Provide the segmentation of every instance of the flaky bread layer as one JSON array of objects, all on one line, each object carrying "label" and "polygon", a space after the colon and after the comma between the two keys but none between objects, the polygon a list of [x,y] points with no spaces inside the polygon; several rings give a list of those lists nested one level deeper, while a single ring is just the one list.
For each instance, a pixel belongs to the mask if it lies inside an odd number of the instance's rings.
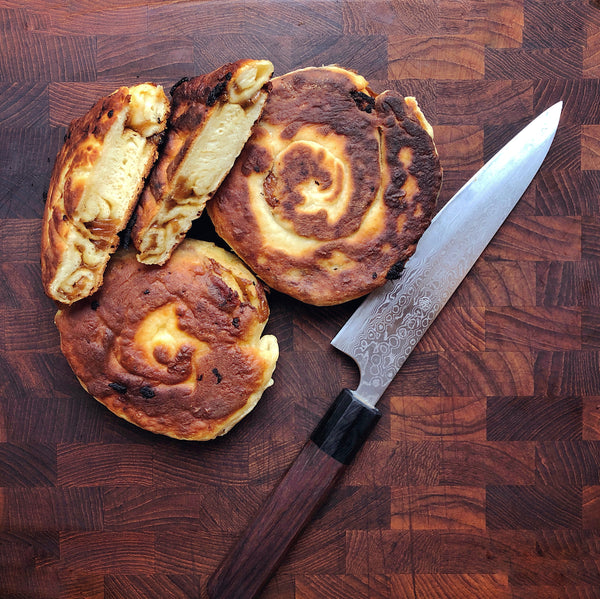
[{"label": "flaky bread layer", "polygon": [[144,190],[137,213],[133,236],[140,262],[148,264],[165,264],[174,249],[182,240],[196,218],[202,214],[206,204],[226,177],[251,134],[253,125],[261,114],[267,95],[265,88],[273,71],[272,63],[264,60],[244,60],[223,67],[215,72],[187,81],[176,87],[173,93],[173,111],[169,126],[167,142]]},{"label": "flaky bread layer", "polygon": [[169,103],[161,87],[146,83],[129,88],[123,87],[100,101],[84,116],[71,124],[66,142],[58,156],[51,180],[43,223],[42,242],[42,273],[46,293],[58,302],[70,304],[90,295],[100,287],[107,262],[119,243],[118,235],[126,226],[142,189],[144,181],[156,159],[160,133],[165,129],[169,108]]}]

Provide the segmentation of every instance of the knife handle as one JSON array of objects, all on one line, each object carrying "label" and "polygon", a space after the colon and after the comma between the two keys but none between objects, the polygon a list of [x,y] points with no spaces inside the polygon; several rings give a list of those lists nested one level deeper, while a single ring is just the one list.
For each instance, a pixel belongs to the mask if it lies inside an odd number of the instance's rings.
[{"label": "knife handle", "polygon": [[210,599],[250,599],[256,597],[274,572],[296,538],[331,491],[340,475],[356,454],[381,416],[376,408],[362,404],[349,389],[344,389],[319,423],[283,478],[234,546],[209,579],[207,588]]}]

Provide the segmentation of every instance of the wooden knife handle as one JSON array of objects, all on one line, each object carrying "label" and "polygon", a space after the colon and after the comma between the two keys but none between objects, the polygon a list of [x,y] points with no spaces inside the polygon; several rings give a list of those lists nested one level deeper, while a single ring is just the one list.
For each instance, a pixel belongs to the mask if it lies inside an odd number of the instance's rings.
[{"label": "wooden knife handle", "polygon": [[315,429],[313,433],[283,478],[239,539],[209,580],[207,590],[211,599],[250,599],[256,597],[274,572],[296,538],[329,494],[346,465],[350,463],[379,419],[380,413],[376,408],[368,406],[357,400],[350,390],[344,389]]}]

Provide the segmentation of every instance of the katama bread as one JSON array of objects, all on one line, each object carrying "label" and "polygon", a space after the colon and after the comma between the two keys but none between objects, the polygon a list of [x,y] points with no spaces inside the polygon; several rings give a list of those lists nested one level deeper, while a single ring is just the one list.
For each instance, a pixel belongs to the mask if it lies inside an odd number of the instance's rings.
[{"label": "katama bread", "polygon": [[120,243],[118,235],[126,227],[148,174],[158,154],[157,148],[166,125],[170,106],[162,88],[149,82],[131,87],[121,87],[112,94],[99,100],[87,114],[71,123],[63,146],[58,155],[52,172],[42,225],[41,254],[42,281],[48,296],[61,303],[70,304],[90,295],[100,287],[107,262]]},{"label": "katama bread", "polygon": [[118,251],[108,265],[103,286],[95,295],[71,306],[62,307],[54,319],[60,333],[61,349],[84,388],[115,414],[146,430],[180,439],[193,440],[209,440],[226,433],[255,407],[265,389],[272,384],[272,376],[278,356],[277,339],[271,335],[261,336],[268,319],[269,311],[264,288],[235,255],[208,242],[186,239],[173,253],[168,265],[161,267],[139,264],[132,248]]},{"label": "katama bread", "polygon": [[267,96],[266,86],[273,72],[273,65],[268,60],[241,60],[222,67],[208,74],[181,81],[172,89],[172,110],[165,144],[142,194],[133,231],[133,241],[139,252],[138,261],[149,264],[165,264],[176,245],[183,240],[193,221],[203,212],[206,202],[210,198],[226,176],[250,135],[252,127],[260,114]]},{"label": "katama bread", "polygon": [[420,237],[431,221],[441,184],[441,169],[430,126],[414,100],[389,90],[376,96],[362,76],[336,66],[302,69],[272,79],[268,99],[251,137],[227,178],[206,208],[217,232],[260,278],[273,288],[304,302],[317,305],[334,305],[362,296],[399,274],[403,264],[412,254]]}]

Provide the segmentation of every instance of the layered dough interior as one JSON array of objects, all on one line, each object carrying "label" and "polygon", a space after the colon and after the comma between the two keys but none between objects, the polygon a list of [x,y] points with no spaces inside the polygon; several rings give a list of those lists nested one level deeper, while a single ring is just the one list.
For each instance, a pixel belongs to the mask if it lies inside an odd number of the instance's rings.
[{"label": "layered dough interior", "polygon": [[[127,108],[121,111],[104,138],[97,160],[88,162],[80,166],[66,168],[59,184],[58,194],[63,197],[67,187],[83,190],[76,207],[72,210],[65,206],[59,211],[70,224],[66,237],[63,255],[50,287],[51,295],[60,301],[68,303],[89,295],[99,286],[104,268],[111,253],[115,250],[118,243],[117,233],[124,229],[141,189],[143,181],[155,158],[157,144],[148,142],[148,138],[164,129],[168,105],[162,89],[148,84],[142,84],[129,89],[131,99]],[[96,140],[89,139],[87,149],[91,152],[95,151]]]},{"label": "layered dough interior", "polygon": [[204,209],[207,202],[235,161],[250,134],[251,129],[264,104],[264,98],[262,98],[247,111],[237,104],[225,104],[212,115],[205,127],[197,137],[183,162],[175,179],[171,201],[163,203],[152,226],[139,244],[139,260],[145,263],[162,263],[167,259],[176,239],[188,231],[192,223]]},{"label": "layered dough interior", "polygon": [[267,97],[262,88],[269,79],[272,71],[272,64],[267,61],[253,61],[237,72],[227,86],[228,101],[215,104],[192,141],[180,140],[188,148],[184,149],[185,155],[172,178],[167,184],[168,189],[161,199],[161,205],[153,221],[143,234],[135,239],[139,251],[138,261],[149,264],[163,264],[168,258],[173,249],[189,229],[192,223],[203,211],[207,202],[227,175],[251,134],[253,125],[260,115]]}]

